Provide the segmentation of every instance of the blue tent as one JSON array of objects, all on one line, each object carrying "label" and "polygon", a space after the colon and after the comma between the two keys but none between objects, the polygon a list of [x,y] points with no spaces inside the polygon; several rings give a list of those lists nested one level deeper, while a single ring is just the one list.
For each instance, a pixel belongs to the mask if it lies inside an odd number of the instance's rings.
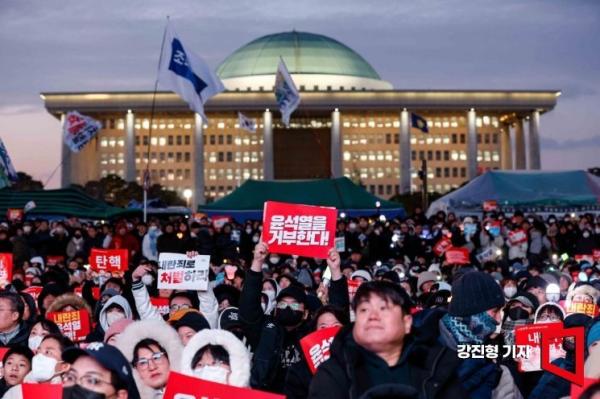
[{"label": "blue tent", "polygon": [[507,213],[518,209],[533,212],[564,212],[587,211],[600,211],[600,178],[582,170],[580,171],[562,171],[558,172],[532,171],[490,171],[474,179],[464,186],[444,196],[431,204],[426,215],[431,215],[441,210],[446,212],[467,213],[481,213],[484,201],[495,200],[500,208]]}]

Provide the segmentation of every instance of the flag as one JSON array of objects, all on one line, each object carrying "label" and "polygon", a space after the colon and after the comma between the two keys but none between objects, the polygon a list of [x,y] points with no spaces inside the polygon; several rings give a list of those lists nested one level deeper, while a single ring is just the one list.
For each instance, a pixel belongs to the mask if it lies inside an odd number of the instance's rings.
[{"label": "flag", "polygon": [[207,120],[204,111],[204,104],[212,97],[225,89],[221,81],[217,76],[202,59],[184,47],[182,42],[168,22],[166,30],[164,44],[161,51],[162,56],[159,74],[159,80],[164,87],[169,89],[178,94],[183,100],[187,102],[191,109]]},{"label": "flag", "polygon": [[150,189],[151,185],[150,173],[148,169],[145,169],[143,175],[143,188],[146,192],[147,191]]},{"label": "flag", "polygon": [[36,203],[34,201],[30,201],[26,203],[24,207],[24,212],[26,213],[32,210],[36,207]]},{"label": "flag", "polygon": [[65,122],[63,128],[63,138],[66,145],[74,152],[79,152],[101,129],[102,123],[88,116],[83,115],[76,111],[71,111],[66,114]]},{"label": "flag", "polygon": [[18,177],[11,160],[7,150],[1,138],[0,141],[0,188],[3,188],[9,186],[18,180]]},{"label": "flag", "polygon": [[424,133],[429,133],[427,121],[421,116],[417,114],[413,113],[411,113],[411,117],[412,127],[416,128],[420,130]]},{"label": "flag", "polygon": [[289,126],[289,120],[291,115],[298,106],[300,102],[300,98],[299,93],[288,71],[283,59],[281,59],[277,71],[275,85],[275,95],[278,106],[282,115],[282,120],[287,128]]},{"label": "flag", "polygon": [[257,124],[255,119],[252,119],[247,117],[243,114],[240,112],[238,112],[238,123],[240,128],[248,131],[252,133],[256,133],[257,128]]}]

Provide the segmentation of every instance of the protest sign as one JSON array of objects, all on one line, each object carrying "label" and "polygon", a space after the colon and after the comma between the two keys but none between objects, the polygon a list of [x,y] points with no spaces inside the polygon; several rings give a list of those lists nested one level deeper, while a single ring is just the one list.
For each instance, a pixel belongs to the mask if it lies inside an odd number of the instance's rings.
[{"label": "protest sign", "polygon": [[4,287],[12,281],[13,261],[13,257],[12,253],[0,253],[0,287]]},{"label": "protest sign", "polygon": [[102,126],[102,123],[88,116],[83,115],[76,111],[67,112],[63,129],[63,139],[65,144],[74,152],[79,152],[100,130]]},{"label": "protest sign", "polygon": [[90,320],[88,312],[82,309],[77,311],[52,312],[47,314],[46,318],[57,324],[62,334],[66,336],[75,342],[83,341],[90,332]]},{"label": "protest sign", "polygon": [[509,231],[508,238],[509,244],[512,246],[520,245],[521,244],[527,242],[528,238],[527,239],[527,234],[524,230],[520,229],[516,230],[514,230],[510,232]]},{"label": "protest sign", "polygon": [[26,293],[32,296],[35,301],[37,307],[37,300],[40,294],[43,289],[43,287],[39,286],[32,286],[23,290],[22,292]]},{"label": "protest sign", "polygon": [[175,372],[170,372],[164,394],[163,399],[258,399],[285,399],[284,396],[266,392],[216,383],[188,376]]},{"label": "protest sign", "polygon": [[299,341],[302,348],[304,355],[310,370],[314,374],[316,373],[316,369],[324,362],[330,358],[330,346],[335,336],[340,329],[340,327],[331,327],[319,330],[318,330],[313,333],[306,336]]},{"label": "protest sign", "polygon": [[108,271],[109,272],[125,272],[128,268],[128,249],[110,249],[92,248],[89,258],[91,269],[98,272]]},{"label": "protest sign", "polygon": [[21,385],[22,389],[22,397],[25,399],[33,399],[37,398],[50,399],[62,399],[63,391],[63,385],[61,384],[41,383],[43,384],[33,383],[24,383]]},{"label": "protest sign", "polygon": [[[529,347],[529,356],[526,358],[521,358],[517,359],[520,371],[525,372],[538,371],[542,370],[541,363],[541,337],[544,332],[549,330],[558,326],[562,326],[562,323],[546,323],[542,324],[534,324],[521,326],[517,326],[515,330],[515,343],[517,346],[522,345]],[[564,357],[566,353],[562,347],[562,340],[554,340],[550,346],[550,362],[560,357]]]},{"label": "protest sign", "polygon": [[60,255],[54,255],[56,256],[49,255],[46,259],[46,266],[54,266],[63,262],[64,262],[65,258],[64,256]]},{"label": "protest sign", "polygon": [[165,316],[163,315],[167,315],[170,313],[169,302],[169,298],[157,297],[151,297],[150,300],[152,305],[156,307],[160,315]]},{"label": "protest sign", "polygon": [[230,217],[228,216],[214,216],[211,218],[213,227],[217,230],[221,230],[225,224],[229,223],[230,221]]},{"label": "protest sign", "polygon": [[335,247],[336,251],[340,253],[345,252],[345,237],[343,236],[339,237],[336,237],[335,240]]},{"label": "protest sign", "polygon": [[484,212],[490,212],[495,211],[499,208],[498,207],[497,201],[493,200],[486,200],[488,201],[484,201],[482,207]]},{"label": "protest sign", "polygon": [[263,239],[269,248],[269,252],[327,259],[329,250],[335,245],[335,235],[337,212],[336,208],[302,205],[267,201],[264,206],[263,221]]},{"label": "protest sign", "polygon": [[23,220],[24,216],[24,210],[19,208],[9,208],[7,211],[7,217],[8,221],[13,222],[19,222]]},{"label": "protest sign", "polygon": [[188,257],[187,255],[175,253],[163,253],[159,254],[158,289],[172,289],[195,290],[206,291],[208,286],[210,256],[206,255],[198,255],[194,257]]},{"label": "protest sign", "polygon": [[599,314],[599,309],[597,305],[593,303],[588,303],[581,301],[572,301],[567,304],[566,311],[567,315],[571,314],[576,313],[584,314],[593,318]]},{"label": "protest sign", "polygon": [[433,251],[437,257],[443,255],[446,250],[452,246],[451,240],[450,239],[446,237],[442,237],[435,245],[434,244]]},{"label": "protest sign", "polygon": [[447,263],[452,264],[470,264],[470,260],[469,251],[467,248],[458,247],[452,247],[446,250],[445,255]]}]

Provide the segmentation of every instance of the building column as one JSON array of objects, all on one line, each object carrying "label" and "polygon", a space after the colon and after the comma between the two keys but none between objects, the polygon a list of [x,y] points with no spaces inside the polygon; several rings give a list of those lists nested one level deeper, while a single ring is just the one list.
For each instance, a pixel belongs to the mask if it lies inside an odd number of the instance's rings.
[{"label": "building column", "polygon": [[331,121],[332,122],[331,129],[331,174],[333,178],[338,178],[343,177],[343,168],[342,145],[342,141],[340,121],[340,113],[337,108],[332,112]]},{"label": "building column", "polygon": [[65,113],[61,114],[61,155],[62,159],[61,178],[61,187],[66,188],[70,186],[72,173],[71,172],[71,159],[72,153],[70,148],[66,145],[63,137],[66,120],[66,116]]},{"label": "building column", "polygon": [[272,113],[267,108],[263,115],[263,180],[268,181],[274,179],[274,170],[273,147]]},{"label": "building column", "polygon": [[500,134],[501,154],[501,170],[511,170],[513,166],[512,162],[511,139],[510,124],[503,124]]},{"label": "building column", "polygon": [[524,134],[524,121],[522,118],[518,118],[515,127],[515,169],[520,170],[526,169],[525,139]]},{"label": "building column", "polygon": [[198,205],[205,205],[205,188],[204,173],[205,169],[204,164],[204,147],[203,124],[202,116],[194,112],[194,130],[193,143],[194,149],[193,158],[194,184],[191,203],[191,207],[193,212],[197,211]]},{"label": "building column", "polygon": [[400,114],[399,150],[400,181],[399,192],[401,194],[406,194],[411,192],[411,145],[409,112],[405,109],[403,109]]},{"label": "building column", "polygon": [[539,111],[536,110],[531,113],[529,120],[529,169],[537,170],[541,169],[540,149],[539,132],[539,121],[540,115]]},{"label": "building column", "polygon": [[472,107],[467,114],[467,179],[471,180],[477,177],[477,139],[476,116],[476,112]]},{"label": "building column", "polygon": [[125,129],[126,133],[125,142],[125,180],[128,182],[135,182],[136,180],[135,146],[135,130],[134,115],[132,111],[128,110],[126,115],[125,122]]}]

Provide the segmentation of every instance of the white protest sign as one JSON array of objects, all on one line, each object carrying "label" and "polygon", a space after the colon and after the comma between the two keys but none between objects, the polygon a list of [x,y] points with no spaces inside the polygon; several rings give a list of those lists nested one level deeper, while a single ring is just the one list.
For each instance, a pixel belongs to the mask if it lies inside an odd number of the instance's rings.
[{"label": "white protest sign", "polygon": [[162,253],[159,255],[158,286],[159,289],[176,289],[205,291],[208,287],[210,256],[206,255],[198,255],[194,257],[189,257],[185,254],[171,253]]}]

